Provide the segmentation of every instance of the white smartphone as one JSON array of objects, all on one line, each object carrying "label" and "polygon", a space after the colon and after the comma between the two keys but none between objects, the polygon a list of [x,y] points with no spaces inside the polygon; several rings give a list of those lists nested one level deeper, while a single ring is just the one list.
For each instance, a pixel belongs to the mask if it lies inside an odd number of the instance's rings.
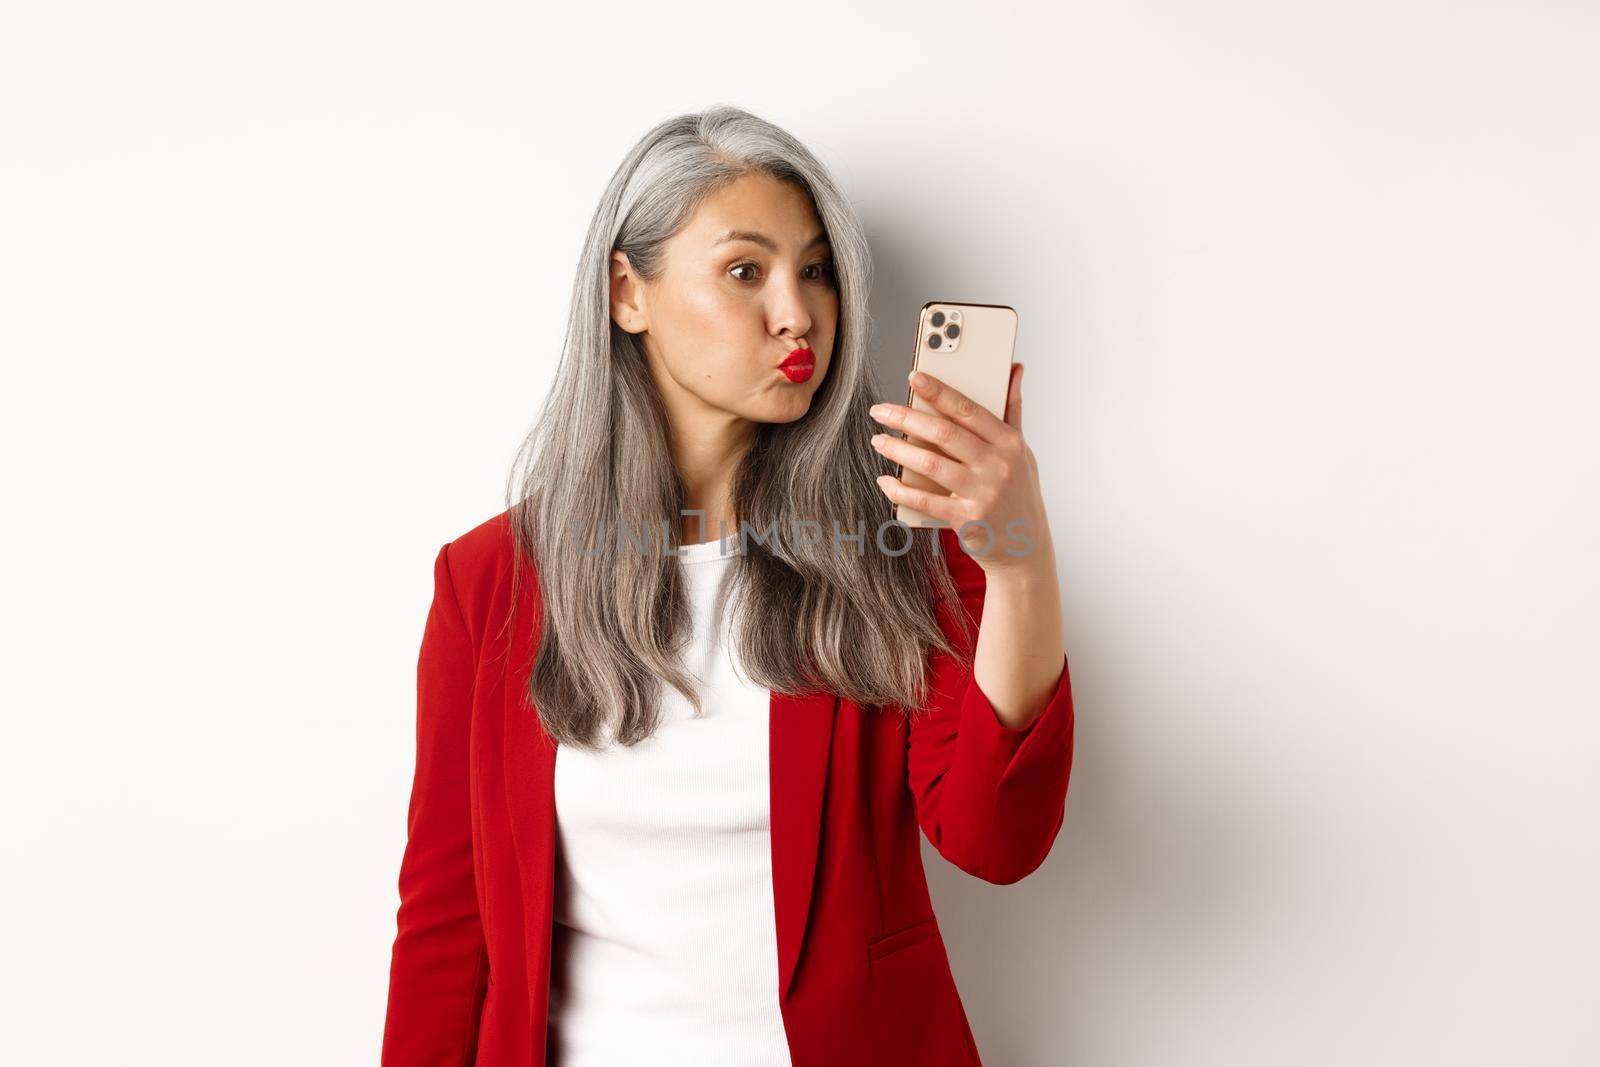
[{"label": "white smartphone", "polygon": [[[922,307],[919,317],[913,367],[960,391],[998,417],[1003,419],[1013,360],[1018,320],[1017,311],[1011,306],[933,300]],[[951,491],[902,464],[899,479],[908,486],[948,496]],[[914,528],[948,524],[900,503],[896,519]],[[909,386],[907,407],[936,414],[935,409]],[[906,441],[944,455],[936,445],[907,434]]]}]

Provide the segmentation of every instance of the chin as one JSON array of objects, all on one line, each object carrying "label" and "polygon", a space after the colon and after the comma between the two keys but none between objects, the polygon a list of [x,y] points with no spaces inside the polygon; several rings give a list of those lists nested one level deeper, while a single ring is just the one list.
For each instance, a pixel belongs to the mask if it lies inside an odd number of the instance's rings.
[{"label": "chin", "polygon": [[764,405],[763,409],[749,416],[753,421],[767,423],[789,423],[801,418],[810,410],[811,392],[800,393],[794,390],[786,401]]}]

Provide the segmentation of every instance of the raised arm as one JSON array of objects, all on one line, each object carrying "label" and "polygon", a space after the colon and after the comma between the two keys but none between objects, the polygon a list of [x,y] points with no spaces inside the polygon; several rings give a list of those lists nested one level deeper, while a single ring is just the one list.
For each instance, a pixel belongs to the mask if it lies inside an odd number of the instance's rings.
[{"label": "raised arm", "polygon": [[[912,372],[912,388],[930,401],[931,413],[896,404],[877,404],[870,413],[882,423],[915,436],[923,445],[887,435],[874,436],[873,447],[947,491],[913,488],[889,474],[878,479],[887,496],[948,525],[938,530],[940,545],[977,645],[967,644],[948,605],[940,604],[941,627],[954,645],[973,652],[970,668],[941,653],[932,658],[933,691],[929,704],[911,719],[908,759],[909,776],[923,830],[943,855],[962,869],[991,882],[1011,883],[1034,871],[1048,852],[1061,825],[1071,763],[1074,716],[1061,624],[1058,581],[1036,459],[1022,434],[1021,365],[1013,362],[1004,416],[995,415],[956,389],[928,375]],[[959,547],[968,535],[982,563]],[[1025,550],[1014,551],[1013,532],[1022,532]]]}]

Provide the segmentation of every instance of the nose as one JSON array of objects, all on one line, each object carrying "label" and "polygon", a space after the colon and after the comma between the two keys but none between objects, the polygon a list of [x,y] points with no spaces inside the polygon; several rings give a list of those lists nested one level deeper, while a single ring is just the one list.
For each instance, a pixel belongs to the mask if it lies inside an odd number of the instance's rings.
[{"label": "nose", "polygon": [[812,321],[806,307],[800,281],[791,281],[770,287],[769,291],[772,295],[772,303],[769,309],[769,325],[774,331],[800,344],[811,329]]}]

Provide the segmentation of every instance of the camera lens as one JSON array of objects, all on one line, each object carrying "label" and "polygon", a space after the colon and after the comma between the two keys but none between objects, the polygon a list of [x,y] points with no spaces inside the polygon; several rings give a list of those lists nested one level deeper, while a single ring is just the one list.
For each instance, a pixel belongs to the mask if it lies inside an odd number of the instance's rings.
[{"label": "camera lens", "polygon": [[945,314],[941,311],[935,311],[931,317],[931,325],[935,327],[939,327],[943,325],[946,319]]},{"label": "camera lens", "polygon": [[937,333],[933,333],[928,336],[927,342],[929,347],[933,349],[939,348],[942,343],[942,337]]},{"label": "camera lens", "polygon": [[953,323],[946,327],[945,333],[949,338],[954,339],[958,337],[960,333],[960,326]]}]

